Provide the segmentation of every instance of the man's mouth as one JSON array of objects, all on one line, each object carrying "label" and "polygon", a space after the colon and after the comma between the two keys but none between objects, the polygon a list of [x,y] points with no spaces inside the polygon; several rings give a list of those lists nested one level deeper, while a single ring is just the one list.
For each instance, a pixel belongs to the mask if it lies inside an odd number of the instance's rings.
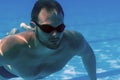
[{"label": "man's mouth", "polygon": [[58,40],[54,39],[56,40],[50,40],[50,42],[58,42]]},{"label": "man's mouth", "polygon": [[49,43],[50,41],[49,46],[50,48],[55,49],[59,47],[60,42],[60,38],[51,38],[50,40],[49,38]]},{"label": "man's mouth", "polygon": [[55,43],[59,41],[59,39],[57,38],[53,39],[48,40],[53,43]]}]

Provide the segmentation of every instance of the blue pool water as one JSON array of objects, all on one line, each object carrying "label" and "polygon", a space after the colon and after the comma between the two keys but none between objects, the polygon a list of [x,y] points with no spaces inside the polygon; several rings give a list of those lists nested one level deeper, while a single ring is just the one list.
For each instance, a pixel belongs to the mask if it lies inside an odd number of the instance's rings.
[{"label": "blue pool water", "polygon": [[[71,0],[58,0],[61,4],[63,7],[65,14],[65,23],[67,27],[66,29],[73,30],[77,31],[82,33],[93,49],[96,56],[97,66],[97,72],[98,80],[120,80],[120,9],[120,1],[118,0]],[[0,7],[1,12],[0,15],[0,25],[1,23],[0,32],[0,37],[2,38],[5,34],[5,33],[9,31],[14,27],[15,27],[19,28],[19,24],[22,22],[29,24],[30,19],[30,15],[32,7],[36,0],[15,0],[9,1],[11,0],[5,1],[7,0],[1,0]],[[80,57],[75,56],[61,71],[55,73],[44,79],[42,80],[64,80],[68,79],[75,80],[88,80],[87,78],[87,74],[85,70],[82,62]],[[16,78],[14,79],[9,79],[12,80],[24,80],[20,78]]]}]

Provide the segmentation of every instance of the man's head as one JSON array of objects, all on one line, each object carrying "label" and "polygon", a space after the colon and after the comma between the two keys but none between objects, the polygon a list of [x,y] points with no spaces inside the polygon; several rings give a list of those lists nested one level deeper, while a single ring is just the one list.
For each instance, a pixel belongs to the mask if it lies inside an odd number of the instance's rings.
[{"label": "man's head", "polygon": [[64,20],[64,15],[63,10],[59,3],[54,0],[38,0],[35,4],[32,11],[31,18],[33,19],[31,19],[35,24],[37,27],[36,26],[36,31],[39,36],[38,35],[40,42],[41,40],[41,44],[42,43],[48,47],[55,48],[59,45],[61,38],[62,40],[62,34],[63,36],[62,32],[63,32],[65,27],[63,22]]},{"label": "man's head", "polygon": [[31,15],[31,19],[32,21],[36,21],[37,22],[38,21],[38,17],[39,13],[43,8],[47,9],[47,11],[52,12],[53,12],[55,9],[57,13],[61,13],[63,16],[64,18],[64,13],[62,8],[60,4],[55,0],[38,0],[35,4],[32,10]]}]

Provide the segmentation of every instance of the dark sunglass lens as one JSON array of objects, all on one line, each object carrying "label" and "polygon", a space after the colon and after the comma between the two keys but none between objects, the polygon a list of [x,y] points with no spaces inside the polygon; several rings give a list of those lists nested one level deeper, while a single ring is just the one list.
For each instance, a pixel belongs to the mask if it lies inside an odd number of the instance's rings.
[{"label": "dark sunglass lens", "polygon": [[53,31],[55,29],[53,28],[49,25],[41,25],[41,27],[40,27],[44,32],[49,33]]},{"label": "dark sunglass lens", "polygon": [[58,32],[63,32],[65,27],[65,26],[66,25],[62,24],[58,26],[57,29]]},{"label": "dark sunglass lens", "polygon": [[60,25],[56,28],[53,27],[49,25],[40,25],[36,22],[34,23],[43,31],[47,33],[51,33],[52,31],[57,30],[59,32],[63,32],[65,27],[65,25],[63,24]]}]

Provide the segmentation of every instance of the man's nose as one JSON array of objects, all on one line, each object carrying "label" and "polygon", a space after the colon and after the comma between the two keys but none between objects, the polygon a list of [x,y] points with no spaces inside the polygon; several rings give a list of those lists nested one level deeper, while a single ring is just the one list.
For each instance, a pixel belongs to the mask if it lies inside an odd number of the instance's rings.
[{"label": "man's nose", "polygon": [[57,35],[57,31],[55,29],[52,33],[53,36]]},{"label": "man's nose", "polygon": [[52,37],[57,38],[58,34],[58,32],[56,30],[52,32]]}]

